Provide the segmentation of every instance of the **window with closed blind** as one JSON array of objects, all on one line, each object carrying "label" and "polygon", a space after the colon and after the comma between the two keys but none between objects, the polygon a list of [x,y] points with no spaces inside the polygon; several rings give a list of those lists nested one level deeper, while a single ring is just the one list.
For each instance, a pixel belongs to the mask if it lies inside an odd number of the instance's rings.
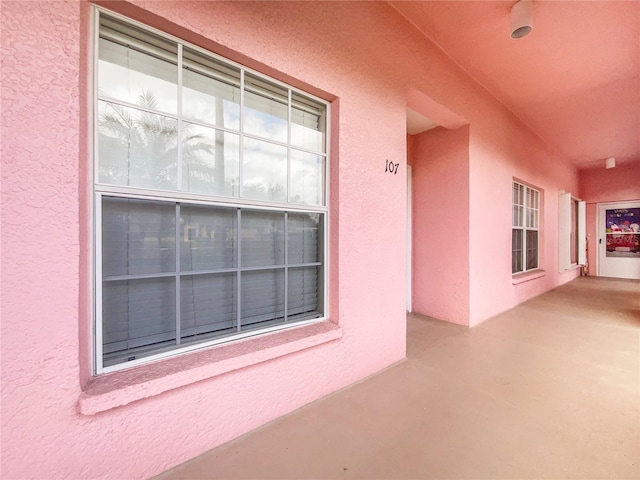
[{"label": "window with closed blind", "polygon": [[96,300],[96,373],[108,372],[194,349],[325,318],[326,307],[327,173],[327,103],[317,98],[172,37],[104,11],[96,10],[95,178]]}]

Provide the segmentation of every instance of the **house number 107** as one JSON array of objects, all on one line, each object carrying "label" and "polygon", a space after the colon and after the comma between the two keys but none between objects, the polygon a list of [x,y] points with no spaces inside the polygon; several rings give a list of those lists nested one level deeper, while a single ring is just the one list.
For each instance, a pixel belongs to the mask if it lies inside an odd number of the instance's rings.
[{"label": "house number 107", "polygon": [[387,172],[391,173],[395,175],[398,171],[399,163],[395,163],[391,162],[388,160],[386,160],[386,163],[385,172]]}]

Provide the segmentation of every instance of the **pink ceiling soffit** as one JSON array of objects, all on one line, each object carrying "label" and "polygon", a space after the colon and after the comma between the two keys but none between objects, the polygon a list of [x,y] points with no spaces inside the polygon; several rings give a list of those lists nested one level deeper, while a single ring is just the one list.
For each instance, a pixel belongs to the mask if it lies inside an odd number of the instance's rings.
[{"label": "pink ceiling soffit", "polygon": [[511,10],[517,1],[390,1],[391,5],[471,76],[543,139],[571,159],[580,168],[614,156],[622,163],[640,161],[640,1],[563,1],[533,0],[532,5],[532,30],[520,39],[511,38]]},{"label": "pink ceiling soffit", "polygon": [[449,129],[456,129],[469,123],[464,118],[458,115],[439,103],[433,100],[425,94],[415,89],[410,89],[407,95],[407,106],[413,110],[430,119],[437,124]]}]

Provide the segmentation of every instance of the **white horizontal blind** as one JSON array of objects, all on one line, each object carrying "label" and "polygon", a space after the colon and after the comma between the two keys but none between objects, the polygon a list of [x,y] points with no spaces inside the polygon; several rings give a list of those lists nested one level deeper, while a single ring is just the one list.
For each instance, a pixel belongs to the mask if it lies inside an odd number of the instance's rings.
[{"label": "white horizontal blind", "polygon": [[96,314],[101,341],[97,348],[97,372],[109,371],[146,358],[183,349],[190,345],[230,339],[249,331],[323,317],[325,305],[326,167],[326,104],[190,46],[100,12],[97,49],[96,158],[97,239],[101,277],[97,283],[101,308]]}]

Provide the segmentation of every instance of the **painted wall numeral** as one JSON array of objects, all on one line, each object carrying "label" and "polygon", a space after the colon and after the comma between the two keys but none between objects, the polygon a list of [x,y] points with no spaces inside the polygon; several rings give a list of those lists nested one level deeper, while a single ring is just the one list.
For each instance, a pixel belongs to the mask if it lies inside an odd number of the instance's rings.
[{"label": "painted wall numeral", "polygon": [[391,173],[395,175],[398,171],[399,163],[395,163],[391,162],[388,160],[386,160],[386,163],[385,172],[387,172]]}]

